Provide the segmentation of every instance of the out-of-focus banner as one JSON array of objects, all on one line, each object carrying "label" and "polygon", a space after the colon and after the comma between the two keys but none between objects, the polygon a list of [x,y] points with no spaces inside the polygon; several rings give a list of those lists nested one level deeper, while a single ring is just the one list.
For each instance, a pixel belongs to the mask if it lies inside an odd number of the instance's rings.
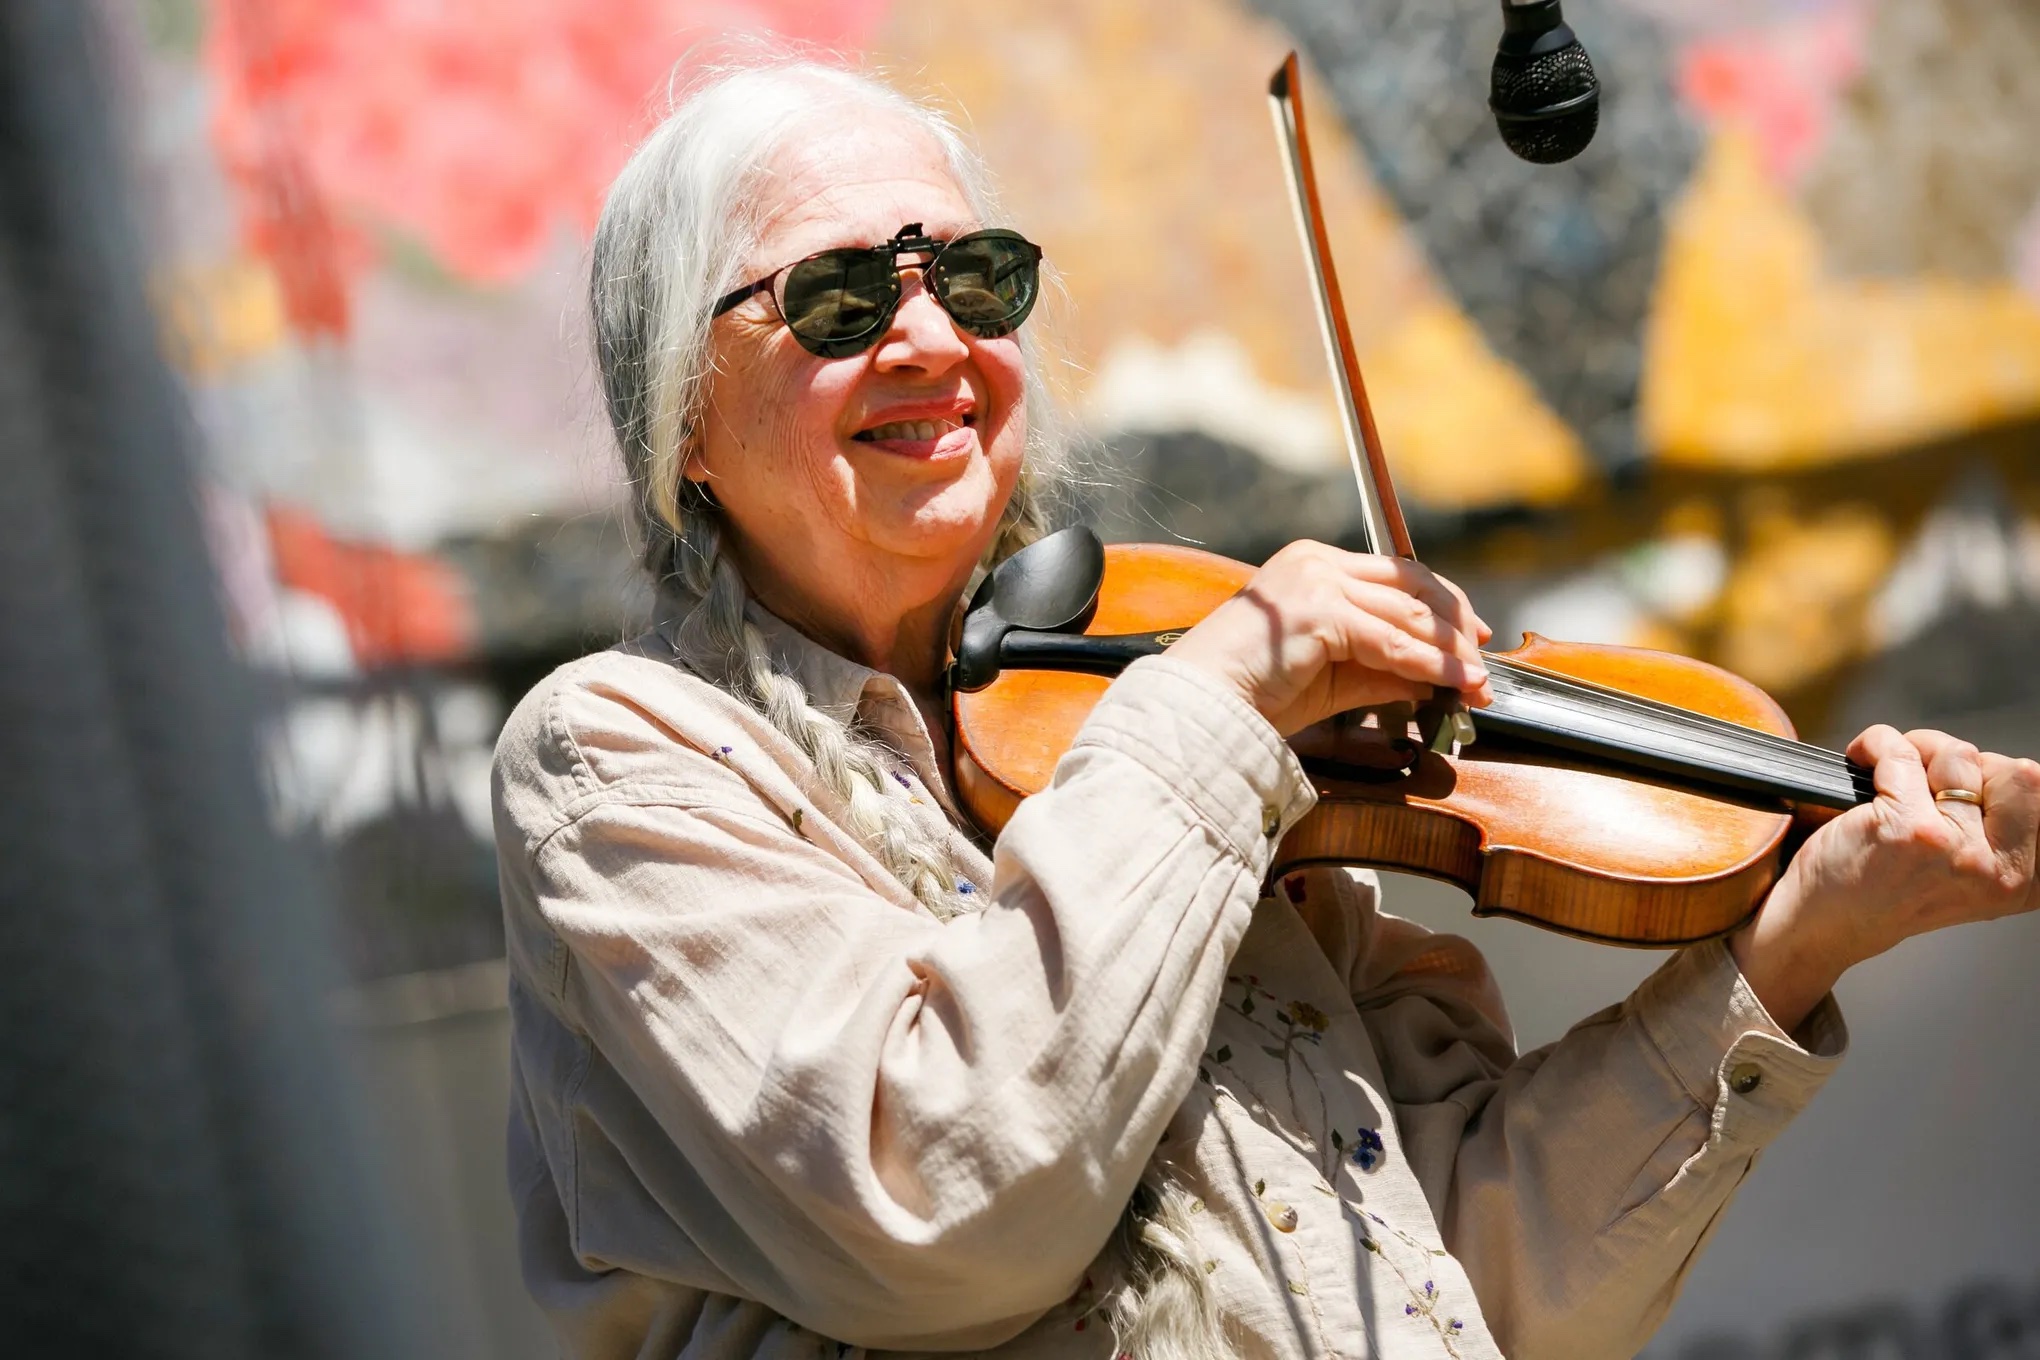
[{"label": "out-of-focus banner", "polygon": [[[954,109],[1002,176],[1010,218],[1045,243],[1068,296],[1051,319],[1066,399],[1102,464],[1086,510],[1116,537],[1180,537],[1256,560],[1292,536],[1353,540],[1355,509],[1264,103],[1265,77],[1292,44],[1306,55],[1331,232],[1381,430],[1425,555],[1471,588],[1504,631],[1651,645],[1717,660],[1772,690],[1812,736],[1836,740],[1870,721],[2022,702],[2040,647],[2040,155],[2026,131],[2040,123],[2040,9],[1971,0],[1573,0],[1608,87],[1601,135],[1577,161],[1546,168],[1515,161],[1495,136],[1483,98],[1497,20],[1490,0],[1050,0],[997,14],[935,0],[628,0],[589,6],[565,0],[149,0],[136,49],[140,156],[158,226],[157,288],[167,336],[212,436],[215,535],[246,650],[281,673],[345,686],[391,668],[482,668],[503,688],[625,628],[644,602],[613,510],[620,493],[582,337],[584,248],[608,181],[694,62],[727,56],[747,32],[845,54]],[[302,716],[279,782],[286,803],[333,826],[375,814],[399,770],[363,776],[349,740]],[[447,787],[471,789],[497,706],[480,691],[436,719],[388,720],[466,746]]]},{"label": "out-of-focus banner", "polygon": [[[625,613],[623,584],[585,579],[611,541],[579,515],[614,499],[578,340],[577,273],[604,187],[685,66],[748,28],[851,54],[957,109],[1003,178],[1012,218],[1045,242],[1069,292],[1060,327],[1070,401],[1129,486],[1092,507],[1121,536],[1181,535],[1248,557],[1299,534],[1350,535],[1353,505],[1260,91],[1283,51],[1301,47],[1324,129],[1327,209],[1382,432],[1428,556],[1479,582],[1516,628],[1681,648],[1749,673],[1816,729],[1856,719],[1866,674],[1953,615],[2034,610],[2039,599],[2040,158],[2023,132],[2040,121],[2040,12],[1978,0],[1574,0],[1609,89],[1601,136],[1575,163],[1532,168],[1500,147],[1483,104],[1496,19],[1490,0],[1053,0],[997,14],[930,0],[617,0],[368,0],[157,0],[149,6],[149,159],[174,226],[158,277],[177,354],[218,415],[223,483],[255,516],[243,536],[281,600],[248,582],[251,639],[275,645],[276,612],[321,615],[337,664],[557,650]],[[535,515],[565,524],[551,573],[499,545]]]}]

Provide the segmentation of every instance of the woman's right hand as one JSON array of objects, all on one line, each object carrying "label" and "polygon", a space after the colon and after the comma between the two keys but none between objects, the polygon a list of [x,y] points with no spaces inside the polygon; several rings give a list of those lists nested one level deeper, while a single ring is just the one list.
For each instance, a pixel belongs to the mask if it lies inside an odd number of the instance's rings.
[{"label": "woman's right hand", "polygon": [[1241,592],[1216,609],[1169,648],[1168,656],[1199,666],[1231,686],[1285,737],[1341,712],[1395,702],[1424,702],[1440,687],[1459,691],[1468,705],[1483,706],[1493,699],[1478,647],[1492,635],[1458,588],[1415,561],[1376,554],[1347,552],[1321,543],[1299,540],[1273,555]]}]

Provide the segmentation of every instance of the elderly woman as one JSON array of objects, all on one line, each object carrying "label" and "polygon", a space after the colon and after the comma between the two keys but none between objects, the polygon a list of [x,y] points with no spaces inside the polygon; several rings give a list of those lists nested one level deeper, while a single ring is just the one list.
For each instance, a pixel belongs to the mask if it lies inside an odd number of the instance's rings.
[{"label": "elderly woman", "polygon": [[1629,1356],[1646,1340],[1752,1160],[1827,1078],[1845,1041],[1828,989],[1846,967],[1932,926],[2031,908],[2040,770],[1935,734],[1872,729],[1851,749],[1875,767],[1879,797],[1813,836],[1749,927],[1675,955],[1635,993],[1544,1050],[1518,1056],[1490,976],[1472,946],[1383,914],[1370,875],[1322,870],[1264,883],[1272,848],[1315,797],[1284,737],[1335,712],[1456,688],[1484,702],[1483,625],[1457,590],[1417,565],[1300,543],[1274,556],[1243,595],[1113,683],[1044,791],[990,844],[961,822],[946,786],[945,646],[972,575],[1038,532],[1057,461],[1025,327],[1041,256],[993,211],[979,166],[942,118],[857,75],[784,62],[707,77],[639,150],[612,190],[593,252],[593,313],[603,381],[665,609],[651,633],[560,669],[519,705],[498,747],[497,824],[513,981],[512,1175],[527,1282],[573,1357],[806,1357],[875,1349],[1029,1356]]}]

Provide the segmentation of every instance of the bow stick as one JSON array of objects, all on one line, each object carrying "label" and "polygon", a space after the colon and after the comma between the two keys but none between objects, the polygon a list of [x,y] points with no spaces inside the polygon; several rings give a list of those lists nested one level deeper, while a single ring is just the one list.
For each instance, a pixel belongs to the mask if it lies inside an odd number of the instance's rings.
[{"label": "bow stick", "polygon": [[[1338,396],[1342,430],[1361,502],[1361,526],[1367,552],[1417,560],[1375,425],[1353,343],[1323,221],[1300,92],[1299,60],[1292,50],[1270,80],[1270,106],[1288,175],[1290,195],[1313,285],[1313,297]],[[1471,718],[1454,692],[1442,688],[1419,720],[1427,742],[1441,750],[1471,743],[1476,735]]]}]

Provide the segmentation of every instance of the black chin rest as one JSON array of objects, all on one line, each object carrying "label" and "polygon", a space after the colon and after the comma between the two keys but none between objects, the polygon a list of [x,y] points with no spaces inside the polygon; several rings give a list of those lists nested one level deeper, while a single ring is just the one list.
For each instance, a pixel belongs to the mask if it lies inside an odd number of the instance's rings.
[{"label": "black chin rest", "polygon": [[967,612],[950,677],[953,688],[967,692],[985,688],[999,676],[1001,643],[1015,630],[1046,632],[1081,631],[1094,612],[1105,566],[1103,544],[1089,527],[1073,526],[1046,537],[1008,557],[981,583]]}]

